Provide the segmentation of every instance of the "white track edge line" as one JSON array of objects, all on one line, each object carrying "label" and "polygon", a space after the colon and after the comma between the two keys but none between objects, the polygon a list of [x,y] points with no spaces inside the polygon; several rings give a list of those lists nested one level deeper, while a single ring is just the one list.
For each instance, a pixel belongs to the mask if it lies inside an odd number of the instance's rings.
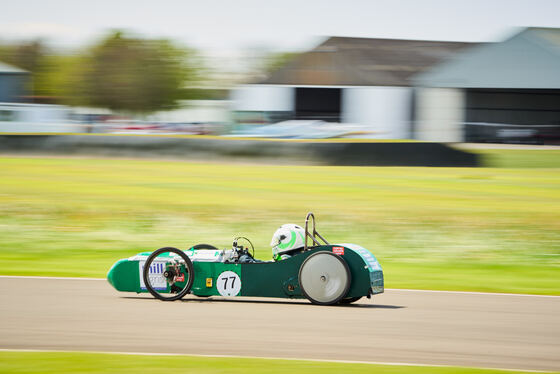
[{"label": "white track edge line", "polygon": [[537,370],[527,369],[498,368],[494,367],[477,367],[435,364],[409,363],[397,362],[369,361],[341,360],[318,359],[308,358],[279,357],[259,356],[227,355],[192,354],[184,353],[158,353],[142,352],[98,351],[83,351],[61,350],[37,349],[18,349],[0,348],[0,352],[8,352],[65,353],[82,353],[105,354],[133,355],[146,356],[174,356],[214,358],[229,358],[252,359],[278,360],[297,361],[324,362],[332,363],[353,364],[381,365],[396,366],[440,367],[455,368],[481,369],[486,370],[498,370],[516,372],[554,373],[554,371]]},{"label": "white track edge line", "polygon": [[[504,293],[483,292],[471,291],[462,291],[440,290],[407,289],[393,288],[385,288],[385,290],[390,291],[416,292],[439,293],[466,294],[480,295],[503,296],[513,296],[532,297],[555,298],[560,298],[560,295],[550,295],[528,294]],[[7,275],[0,275],[0,278],[40,279],[65,280],[77,280],[100,281],[105,281],[107,278],[79,277],[60,277],[38,276],[29,276]]]},{"label": "white track edge line", "polygon": [[471,291],[462,291],[440,290],[433,290],[411,289],[387,288],[385,290],[393,291],[414,292],[440,293],[468,294],[478,295],[507,296],[513,296],[534,297],[555,298],[559,298],[560,296],[556,295],[551,295],[529,294],[504,293],[483,292]]}]

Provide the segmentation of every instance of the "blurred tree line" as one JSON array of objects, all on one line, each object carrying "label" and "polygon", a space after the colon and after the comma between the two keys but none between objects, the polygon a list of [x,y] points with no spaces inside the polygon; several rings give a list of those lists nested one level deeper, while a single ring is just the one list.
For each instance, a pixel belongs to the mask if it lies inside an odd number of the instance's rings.
[{"label": "blurred tree line", "polygon": [[110,34],[91,47],[77,53],[58,53],[50,49],[40,40],[12,45],[0,45],[0,60],[26,70],[30,72],[34,101],[69,105],[108,108],[116,111],[142,114],[175,108],[180,100],[198,98],[206,94],[192,90],[203,78],[204,71],[201,60],[193,50],[179,46],[166,39],[143,39],[127,35],[118,31]]},{"label": "blurred tree line", "polygon": [[295,52],[276,52],[272,53],[268,53],[263,59],[262,68],[265,74],[270,74],[276,70],[281,68],[287,64],[295,59],[300,54]]}]

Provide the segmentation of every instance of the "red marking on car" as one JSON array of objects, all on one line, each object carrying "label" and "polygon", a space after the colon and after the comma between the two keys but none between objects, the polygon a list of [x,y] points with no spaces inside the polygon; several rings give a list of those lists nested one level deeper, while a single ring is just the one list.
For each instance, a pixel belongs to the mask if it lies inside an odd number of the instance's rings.
[{"label": "red marking on car", "polygon": [[175,281],[178,282],[183,282],[185,280],[185,276],[184,273],[180,273],[176,278]]},{"label": "red marking on car", "polygon": [[344,247],[332,247],[333,252],[338,255],[344,255]]}]

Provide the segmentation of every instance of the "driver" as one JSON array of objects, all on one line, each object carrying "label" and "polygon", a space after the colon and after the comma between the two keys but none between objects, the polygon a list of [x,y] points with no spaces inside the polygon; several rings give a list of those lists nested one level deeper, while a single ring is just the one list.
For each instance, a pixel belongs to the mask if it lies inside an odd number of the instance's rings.
[{"label": "driver", "polygon": [[272,248],[272,256],[275,261],[280,261],[290,257],[298,252],[303,250],[305,238],[305,230],[300,226],[293,224],[284,224],[274,233],[270,244]]}]

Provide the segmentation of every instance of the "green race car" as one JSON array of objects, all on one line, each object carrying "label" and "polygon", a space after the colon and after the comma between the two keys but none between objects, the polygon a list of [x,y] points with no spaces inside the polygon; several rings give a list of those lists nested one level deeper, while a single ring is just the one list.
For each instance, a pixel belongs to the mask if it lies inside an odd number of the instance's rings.
[{"label": "green race car", "polygon": [[[108,272],[108,281],[118,291],[143,293],[148,292],[160,300],[177,300],[190,293],[200,297],[217,296],[242,296],[288,298],[306,298],[315,304],[326,305],[354,302],[365,296],[369,298],[384,291],[383,273],[380,264],[370,251],[358,245],[352,244],[330,244],[316,231],[314,214],[310,213],[306,216],[304,232],[298,233],[301,238],[302,247],[282,252],[289,254],[270,261],[261,261],[254,258],[254,247],[248,239],[240,237],[234,240],[232,249],[220,250],[213,246],[205,244],[196,245],[184,251],[171,247],[161,248],[151,253],[145,252],[129,258],[117,261]],[[285,240],[285,244],[279,244],[279,248],[285,248],[296,241],[296,234],[292,232],[292,237],[282,235],[279,240]],[[247,241],[251,248],[237,244],[242,240]],[[313,226],[308,230],[310,221]]]}]

